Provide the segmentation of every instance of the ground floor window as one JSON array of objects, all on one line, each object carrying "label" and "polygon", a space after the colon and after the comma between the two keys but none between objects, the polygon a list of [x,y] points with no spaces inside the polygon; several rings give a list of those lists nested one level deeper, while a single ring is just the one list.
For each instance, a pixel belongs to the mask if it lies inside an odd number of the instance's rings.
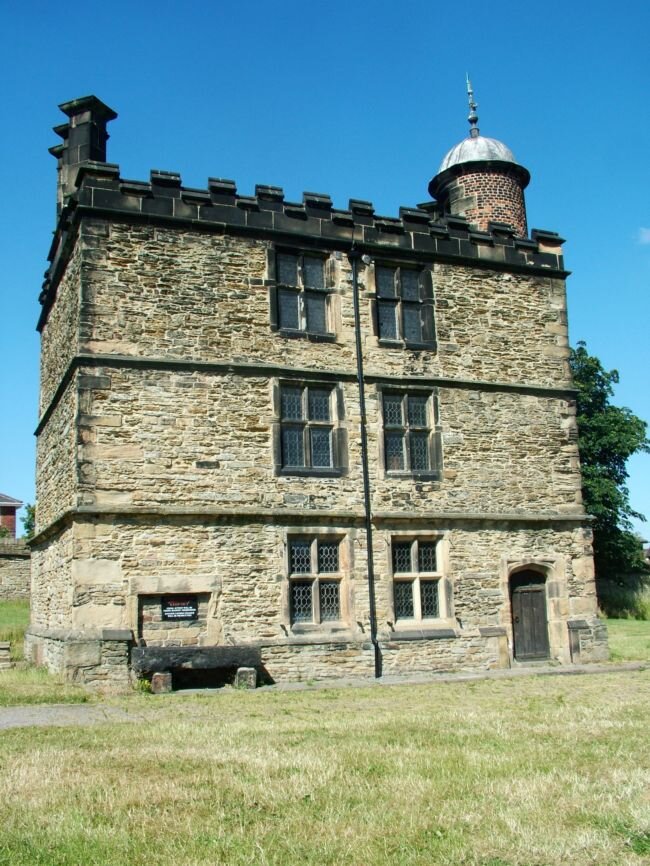
[{"label": "ground floor window", "polygon": [[431,538],[398,538],[391,539],[391,554],[394,616],[397,622],[416,622],[429,619],[438,619],[441,615],[441,577],[438,564],[438,551],[439,539]]},{"label": "ground floor window", "polygon": [[290,537],[288,543],[289,599],[291,624],[310,623],[317,624],[341,620],[341,602],[340,539],[334,538],[306,537]]}]

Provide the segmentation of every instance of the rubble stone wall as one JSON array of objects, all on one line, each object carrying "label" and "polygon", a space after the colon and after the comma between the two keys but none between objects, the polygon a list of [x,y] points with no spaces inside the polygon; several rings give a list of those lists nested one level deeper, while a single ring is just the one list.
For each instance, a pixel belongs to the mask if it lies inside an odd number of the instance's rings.
[{"label": "rubble stone wall", "polygon": [[30,599],[30,552],[25,542],[21,540],[0,538],[0,600],[11,600]]}]

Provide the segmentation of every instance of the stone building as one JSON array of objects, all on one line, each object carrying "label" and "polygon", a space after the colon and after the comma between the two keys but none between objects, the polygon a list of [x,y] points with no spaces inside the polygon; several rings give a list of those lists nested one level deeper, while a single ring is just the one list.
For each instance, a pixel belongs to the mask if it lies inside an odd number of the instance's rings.
[{"label": "stone building", "polygon": [[274,680],[498,668],[549,658],[565,665],[607,657],[606,633],[597,620],[590,533],[581,500],[574,397],[569,369],[562,239],[554,232],[527,230],[524,191],[530,176],[504,144],[480,135],[472,110],[469,137],[450,150],[428,188],[434,199],[387,218],[359,199],[338,210],[326,194],[304,193],[301,203],[287,201],[280,187],[257,185],[254,196],[239,194],[233,181],[210,178],[206,189],[186,188],[177,173],[153,170],[148,181],[124,179],[106,157],[107,125],[117,114],[93,96],[62,104],[67,121],[58,127],[58,217],[42,299],[37,533],[33,545],[32,620],[27,640],[32,659],[97,688],[126,684],[130,669],[161,670],[206,665],[209,672],[253,658],[263,676]]}]

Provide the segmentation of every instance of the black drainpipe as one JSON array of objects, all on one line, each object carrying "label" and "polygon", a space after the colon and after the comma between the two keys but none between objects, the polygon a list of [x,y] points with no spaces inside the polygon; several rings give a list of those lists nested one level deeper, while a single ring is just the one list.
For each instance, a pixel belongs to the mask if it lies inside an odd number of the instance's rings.
[{"label": "black drainpipe", "polygon": [[377,679],[382,676],[382,658],[377,636],[376,606],[371,504],[368,462],[367,432],[361,334],[359,306],[358,264],[363,255],[353,243],[348,256],[352,270],[353,295],[357,372],[360,414],[360,425],[365,523],[367,546],[367,571],[369,600],[370,636],[374,652],[374,675]]}]

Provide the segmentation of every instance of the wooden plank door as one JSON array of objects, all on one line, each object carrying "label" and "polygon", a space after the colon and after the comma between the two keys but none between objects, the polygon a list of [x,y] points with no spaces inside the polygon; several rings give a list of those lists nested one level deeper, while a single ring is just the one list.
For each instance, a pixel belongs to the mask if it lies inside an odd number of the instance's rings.
[{"label": "wooden plank door", "polygon": [[549,647],[545,589],[543,577],[535,572],[526,572],[515,575],[512,581],[511,599],[512,605],[514,652],[515,659],[522,660],[544,659],[549,657]]}]

